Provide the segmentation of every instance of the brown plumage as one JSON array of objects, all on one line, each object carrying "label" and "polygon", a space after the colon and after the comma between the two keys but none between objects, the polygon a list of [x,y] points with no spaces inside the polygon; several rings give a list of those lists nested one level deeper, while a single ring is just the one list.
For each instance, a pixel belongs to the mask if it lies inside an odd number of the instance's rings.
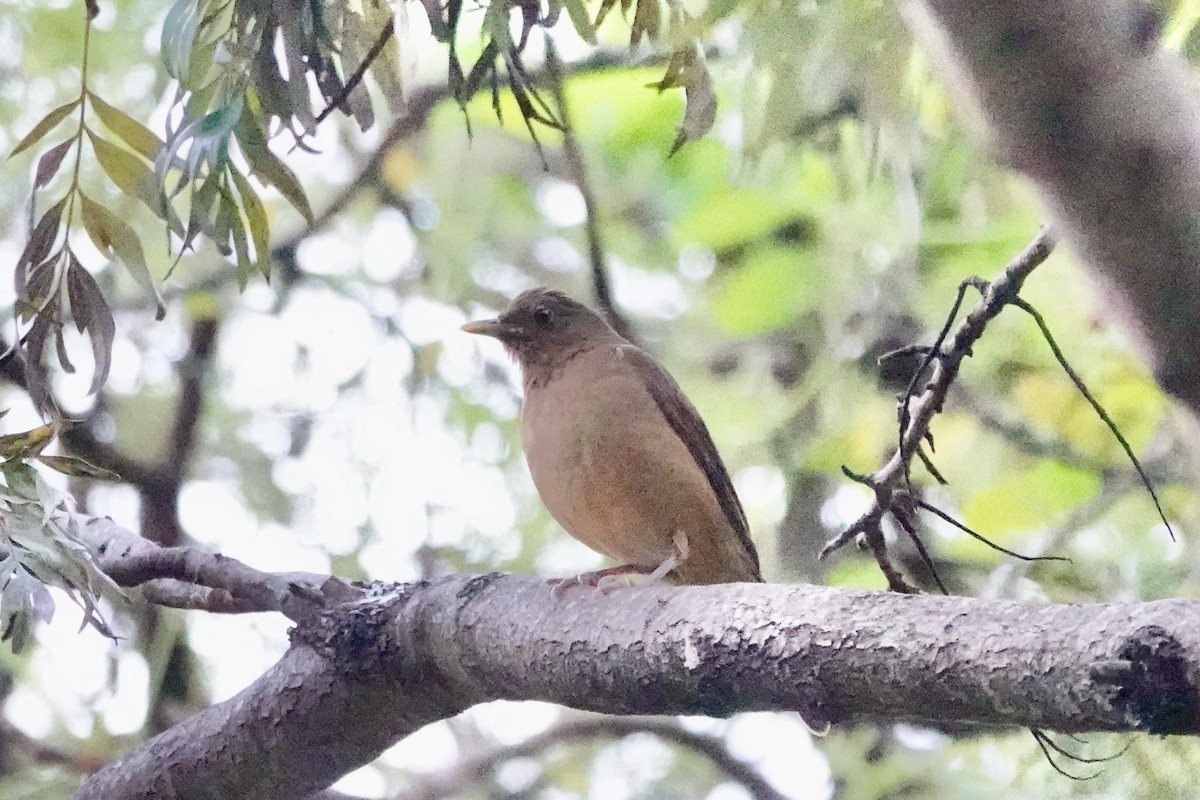
[{"label": "brown plumage", "polygon": [[619,562],[619,566],[579,576],[578,582],[602,585],[619,573],[638,572],[673,583],[690,584],[761,581],[758,559],[743,509],[706,426],[671,376],[652,357],[617,334],[599,315],[558,291],[537,288],[520,294],[497,319],[468,323],[463,330],[499,339],[521,365],[525,389],[522,426],[525,453],[537,490],[551,514],[576,539]]}]

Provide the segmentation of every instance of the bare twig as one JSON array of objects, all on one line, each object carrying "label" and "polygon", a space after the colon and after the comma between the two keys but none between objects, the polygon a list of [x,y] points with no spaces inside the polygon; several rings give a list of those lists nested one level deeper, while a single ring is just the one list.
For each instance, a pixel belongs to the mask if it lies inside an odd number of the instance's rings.
[{"label": "bare twig", "polygon": [[750,765],[731,754],[721,738],[687,731],[672,719],[636,716],[626,717],[588,715],[561,723],[516,745],[498,747],[462,760],[445,771],[413,777],[418,785],[396,796],[392,800],[436,800],[460,794],[464,789],[484,778],[503,762],[516,758],[535,756],[557,746],[599,738],[620,738],[639,733],[645,733],[691,750],[706,758],[720,771],[743,786],[755,800],[786,800],[784,796]]},{"label": "bare twig", "polygon": [[[937,338],[911,379],[908,389],[900,399],[898,445],[891,459],[872,475],[860,476],[843,469],[849,477],[871,488],[875,495],[871,506],[858,521],[830,540],[820,552],[823,558],[861,534],[891,586],[898,591],[911,591],[889,559],[880,524],[884,517],[915,497],[910,481],[911,459],[921,452],[921,444],[928,438],[932,418],[940,411],[962,364],[990,322],[1006,306],[1016,301],[1023,282],[1053,249],[1053,238],[1048,228],[1043,228],[1034,239],[1005,269],[999,278],[989,283],[974,277],[965,279],[960,286],[952,311]],[[954,321],[968,287],[977,288],[983,296],[964,319],[955,326]],[[926,387],[918,395],[917,385],[926,378]]]},{"label": "bare twig", "polygon": [[935,506],[926,502],[917,500],[914,505],[919,508],[933,514],[949,524],[993,549],[1019,560],[1028,562],[1039,561],[1059,561],[1070,562],[1069,558],[1057,556],[1026,556],[999,545],[989,539]]},{"label": "bare twig", "polygon": [[106,518],[94,518],[78,529],[79,536],[95,553],[99,567],[120,586],[129,587],[148,585],[147,598],[161,605],[184,608],[197,608],[220,613],[279,611],[295,621],[305,619],[332,602],[358,598],[363,592],[340,580],[310,573],[264,573],[234,559],[188,547],[161,547],[122,528]]},{"label": "bare twig", "polygon": [[394,19],[389,19],[370,49],[359,66],[346,81],[342,89],[337,96],[331,99],[315,120],[315,124],[320,124],[336,109],[340,107],[361,82],[367,72],[394,34]]},{"label": "bare twig", "polygon": [[563,68],[551,38],[546,36],[546,67],[563,134],[563,149],[571,179],[581,193],[585,207],[585,224],[595,303],[611,326],[621,335],[633,343],[639,343],[636,333],[617,307],[613,299],[599,224],[599,211],[582,150],[578,141],[565,93]]},{"label": "bare twig", "polygon": [[1116,439],[1138,474],[1140,479],[1150,496],[1160,518],[1166,527],[1172,541],[1177,538],[1164,512],[1158,496],[1148,475],[1126,439],[1108,413],[1092,394],[1076,371],[1071,367],[1051,333],[1042,315],[1031,304],[1017,297],[1012,303],[1031,316],[1037,325],[1043,337],[1050,347],[1055,358],[1074,385],[1077,391],[1082,395]]}]

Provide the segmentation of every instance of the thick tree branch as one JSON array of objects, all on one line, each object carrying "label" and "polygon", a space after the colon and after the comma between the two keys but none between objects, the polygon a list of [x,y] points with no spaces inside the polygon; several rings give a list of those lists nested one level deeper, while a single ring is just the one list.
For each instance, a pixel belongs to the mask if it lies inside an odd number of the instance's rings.
[{"label": "thick tree branch", "polygon": [[944,35],[953,85],[969,93],[983,110],[999,154],[1037,183],[1064,235],[1100,278],[1107,306],[1143,340],[1160,383],[1200,413],[1200,291],[1200,241],[1195,220],[1200,219],[1200,106],[1191,76],[1180,58],[1159,49],[1160,14],[1150,4],[1125,0],[924,0],[922,4],[906,3],[918,32]]},{"label": "thick tree branch", "polygon": [[275,667],[236,697],[197,714],[91,777],[76,798],[291,798],[319,790],[417,728],[492,699],[536,699],[615,714],[730,714],[749,710],[790,709],[840,722],[858,719],[1035,727],[1050,730],[1200,734],[1200,601],[1180,600],[1100,605],[1051,605],[843,590],[812,586],[732,585],[705,587],[639,587],[605,596],[582,589],[555,600],[545,583],[524,576],[453,577],[395,588],[390,594],[339,606],[305,622],[293,634],[293,646]]}]

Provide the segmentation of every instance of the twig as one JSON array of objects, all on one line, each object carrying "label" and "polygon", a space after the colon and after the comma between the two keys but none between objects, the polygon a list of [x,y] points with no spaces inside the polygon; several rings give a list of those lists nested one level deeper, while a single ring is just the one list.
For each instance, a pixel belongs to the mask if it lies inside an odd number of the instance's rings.
[{"label": "twig", "polygon": [[418,786],[394,796],[393,800],[437,800],[461,793],[464,788],[480,780],[502,763],[511,759],[534,756],[557,745],[600,738],[619,738],[638,733],[646,733],[689,749],[708,759],[717,769],[744,786],[751,796],[759,800],[787,800],[784,796],[750,765],[731,754],[723,741],[718,737],[688,731],[673,720],[647,717],[588,716],[559,724],[518,744],[492,749],[473,757],[464,759],[446,771],[415,777]]},{"label": "twig", "polygon": [[[1044,227],[1027,247],[1007,265],[1000,277],[991,283],[972,277],[962,281],[951,313],[933,345],[914,374],[904,395],[900,399],[898,446],[888,463],[869,476],[856,475],[843,467],[847,476],[871,488],[875,497],[869,509],[853,524],[826,543],[819,556],[823,558],[861,534],[891,587],[899,591],[911,591],[889,559],[881,526],[882,519],[914,498],[910,480],[911,459],[921,451],[921,443],[927,439],[933,417],[940,412],[963,361],[969,355],[988,324],[1006,306],[1017,300],[1019,290],[1032,271],[1048,257],[1055,244],[1050,230]],[[954,321],[969,286],[978,289],[983,295],[965,318],[955,325]],[[926,387],[918,394],[916,386],[928,375]]]},{"label": "twig", "polygon": [[279,611],[295,621],[305,619],[329,604],[357,598],[362,592],[346,583],[328,576],[305,573],[264,573],[234,559],[188,547],[161,547],[122,528],[106,518],[94,518],[78,528],[78,535],[96,555],[99,567],[120,586],[127,587],[149,585],[148,598],[159,604],[182,608],[192,608],[224,613]]},{"label": "twig", "polygon": [[1042,315],[1031,304],[1017,297],[1012,303],[1031,316],[1034,320],[1056,359],[1076,388],[1089,404],[1116,439],[1134,467],[1151,498],[1159,516],[1166,527],[1172,541],[1176,540],[1175,534],[1165,514],[1157,494],[1149,477],[1130,445],[1108,413],[1092,394],[1076,371],[1071,367],[1051,333]]},{"label": "twig", "polygon": [[636,333],[615,305],[609,281],[605,252],[600,231],[598,206],[581,147],[580,147],[566,97],[562,65],[551,38],[546,35],[546,66],[563,136],[563,150],[571,179],[576,185],[582,196],[585,208],[585,227],[595,302],[609,323],[619,334],[635,344],[639,343]]},{"label": "twig", "polygon": [[360,65],[347,80],[338,95],[329,100],[325,108],[316,118],[315,124],[321,124],[335,109],[339,108],[362,81],[367,71],[382,51],[384,47],[394,34],[394,19],[389,19]]},{"label": "twig", "polygon": [[1059,561],[1070,562],[1069,558],[1058,556],[1026,556],[999,545],[975,531],[949,514],[928,503],[918,500],[914,504],[919,508],[933,514],[954,527],[985,544],[989,547],[1019,560],[1028,562],[1043,561]]}]

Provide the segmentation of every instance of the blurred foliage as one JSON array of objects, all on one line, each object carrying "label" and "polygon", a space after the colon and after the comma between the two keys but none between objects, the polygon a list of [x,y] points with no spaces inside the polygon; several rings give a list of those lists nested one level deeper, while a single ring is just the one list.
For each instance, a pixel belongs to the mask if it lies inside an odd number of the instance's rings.
[{"label": "blurred foliage", "polygon": [[[540,29],[555,36],[617,303],[698,405],[735,476],[770,580],[883,587],[873,561],[853,552],[815,563],[821,543],[858,514],[864,497],[838,470],[872,471],[894,448],[896,377],[875,364],[880,353],[933,338],[964,275],[993,276],[1034,235],[1043,215],[1029,187],[982,152],[905,34],[892,3],[855,0],[815,3],[622,1],[412,5],[394,16],[380,3],[311,3],[291,17],[251,0],[102,3],[91,21],[82,5],[20,2],[0,6],[0,145],[11,180],[0,182],[2,253],[17,269],[6,298],[24,331],[27,374],[39,374],[42,341],[58,352],[41,389],[126,457],[153,464],[169,447],[191,320],[220,317],[221,345],[178,503],[183,529],[198,542],[267,569],[331,570],[348,577],[409,580],[441,572],[498,569],[559,575],[598,565],[597,558],[566,538],[538,503],[520,454],[516,373],[502,353],[458,333],[462,321],[494,311],[521,289],[546,283],[588,298],[592,283],[581,195],[561,150],[560,111],[546,98]],[[1188,535],[1200,518],[1193,428],[1167,402],[1078,266],[1061,250],[1034,274],[1024,291],[1147,465],[1183,538],[1172,544],[1113,438],[1068,382],[1029,319],[1007,312],[993,323],[933,428],[945,488],[917,475],[926,498],[1004,546],[1029,555],[1068,555],[1072,562],[1014,562],[931,517],[922,534],[953,591],[992,597],[1081,602],[1195,595],[1200,587],[1200,554]],[[46,612],[44,582],[72,588],[86,605],[94,577],[72,547],[62,484],[33,471],[17,435],[2,491],[40,562],[21,549],[0,605],[5,620],[17,608],[33,646],[1,663],[16,683],[6,716],[49,746],[103,760],[139,731],[166,671],[168,633],[82,656],[28,623]],[[897,726],[836,729],[818,748],[838,797],[1184,798],[1194,793],[1195,743],[1142,737],[1088,783],[1055,776],[1028,733],[938,733]],[[458,796],[594,797],[605,779],[622,778],[621,797],[737,797],[740,790],[689,752],[629,739],[556,749],[464,789]],[[282,623],[189,617],[185,623],[204,693],[228,697],[285,646]],[[798,773],[790,751],[808,751],[801,734],[737,718],[713,730],[750,746],[751,760],[797,798],[826,780]],[[0,797],[65,797],[73,768],[26,757],[0,760]],[[142,494],[72,473],[68,488],[88,511],[138,526]],[[513,709],[499,705],[436,727],[462,753],[494,744]],[[1196,58],[1200,2],[1164,2],[1166,45]],[[406,785],[430,760],[408,741],[365,772],[390,790]],[[7,430],[28,434],[42,423],[24,390],[3,388]],[[52,682],[52,660],[75,662],[93,681],[77,691]],[[1094,758],[1119,751],[1129,737],[1100,737],[1072,748]],[[915,580],[931,586],[901,536],[893,544]],[[350,83],[376,42],[385,42],[366,82]],[[386,124],[402,131],[373,159]],[[315,125],[327,105],[347,112]],[[165,319],[151,325],[159,292]],[[682,129],[689,142],[668,157]]]}]

